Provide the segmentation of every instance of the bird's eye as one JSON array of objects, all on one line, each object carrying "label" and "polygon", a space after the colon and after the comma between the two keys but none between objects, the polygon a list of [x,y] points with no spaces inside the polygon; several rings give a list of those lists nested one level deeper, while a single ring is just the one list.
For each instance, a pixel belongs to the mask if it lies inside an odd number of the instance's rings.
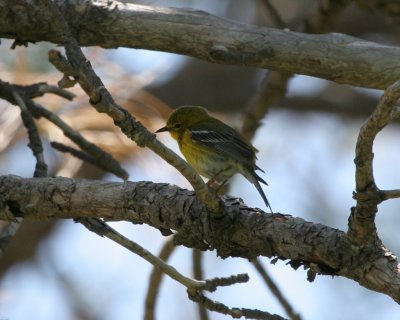
[{"label": "bird's eye", "polygon": [[181,126],[180,122],[179,124],[178,122],[175,126],[175,129],[179,129]]}]

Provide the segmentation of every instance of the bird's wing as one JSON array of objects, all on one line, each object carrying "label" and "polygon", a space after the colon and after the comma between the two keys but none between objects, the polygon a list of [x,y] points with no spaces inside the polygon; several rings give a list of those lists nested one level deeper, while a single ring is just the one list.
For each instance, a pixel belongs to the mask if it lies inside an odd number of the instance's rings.
[{"label": "bird's wing", "polygon": [[218,127],[218,131],[215,130],[213,125],[203,124],[200,126],[193,126],[190,130],[192,139],[197,142],[205,145],[211,148],[213,148],[222,155],[236,160],[242,162],[254,162],[256,149],[252,146],[232,128],[220,122]]}]

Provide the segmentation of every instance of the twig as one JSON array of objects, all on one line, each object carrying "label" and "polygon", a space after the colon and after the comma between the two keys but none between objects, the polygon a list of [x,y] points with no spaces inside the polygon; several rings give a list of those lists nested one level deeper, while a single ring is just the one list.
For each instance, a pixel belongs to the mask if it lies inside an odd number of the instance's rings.
[{"label": "twig", "polygon": [[44,95],[46,93],[50,93],[54,94],[71,101],[76,97],[76,95],[72,93],[57,86],[49,85],[46,83],[39,83],[38,86],[38,92],[42,95]]},{"label": "twig", "polygon": [[[203,254],[202,251],[201,251],[197,249],[193,249],[192,251],[193,271],[193,275],[195,279],[200,280],[204,278],[202,267]],[[208,320],[209,318],[207,313],[207,309],[201,304],[198,304],[198,306],[199,316],[200,320]]]},{"label": "twig", "polygon": [[226,314],[234,314],[242,316],[246,316],[250,318],[254,315],[253,319],[282,319],[281,317],[277,318],[262,318],[263,313],[269,315],[269,314],[257,310],[237,309],[230,309],[218,302],[206,302],[211,301],[203,296],[200,292],[206,290],[211,292],[216,290],[219,286],[229,286],[238,283],[247,282],[249,279],[247,274],[239,274],[224,278],[215,278],[203,281],[194,280],[185,276],[180,273],[173,267],[169,265],[136,243],[128,239],[113,229],[111,227],[101,220],[96,218],[76,218],[75,221],[80,223],[90,230],[101,236],[104,236],[112,240],[134,253],[138,255],[169,276],[186,287],[190,298],[194,301],[200,297],[204,297],[204,299],[201,299],[204,305],[211,310],[220,312]]},{"label": "twig", "polygon": [[293,308],[290,304],[288,300],[285,298],[280,290],[268,273],[264,266],[263,266],[258,258],[257,258],[252,261],[254,266],[261,276],[268,287],[278,300],[286,312],[286,313],[290,318],[292,320],[301,320],[301,319],[300,315],[295,312]]},{"label": "twig", "polygon": [[77,43],[76,39],[72,36],[67,23],[61,14],[58,8],[52,1],[48,0],[47,2],[51,11],[53,12],[62,30],[63,43],[65,44],[65,49],[68,60],[63,57],[60,52],[53,50],[49,51],[49,61],[59,70],[69,77],[73,77],[87,94],[90,98],[90,103],[95,107],[98,112],[107,114],[113,119],[115,124],[121,128],[125,135],[134,141],[141,147],[147,147],[153,151],[174,167],[179,170],[184,177],[190,182],[199,197],[207,206],[211,211],[217,214],[220,206],[220,201],[208,188],[198,173],[182,159],[156,139],[155,135],[147,130],[147,129],[124,109],[115,102],[111,95],[86,59]]},{"label": "twig", "polygon": [[400,189],[396,189],[394,190],[381,190],[379,191],[381,195],[382,200],[386,200],[391,199],[400,198]]},{"label": "twig", "polygon": [[216,290],[220,286],[229,286],[233,284],[247,282],[249,277],[245,274],[241,274],[224,278],[217,278],[200,281],[189,278],[181,274],[173,267],[167,264],[156,256],[151,253],[147,250],[136,243],[128,239],[113,229],[111,227],[101,220],[96,218],[76,218],[75,221],[82,223],[85,227],[99,235],[104,236],[114,241],[134,253],[138,255],[156,267],[160,269],[169,276],[186,287],[190,290],[206,290],[211,292]]},{"label": "twig", "polygon": [[[164,274],[159,268],[154,267],[151,274],[149,282],[149,286],[147,292],[145,302],[145,311],[144,320],[154,320],[155,318],[156,303],[160,285],[163,278]],[[176,248],[173,243],[173,238],[168,238],[165,242],[160,252],[158,258],[164,261],[167,261],[174,250]]]},{"label": "twig", "polygon": [[29,141],[30,141],[28,145],[32,150],[33,154],[36,159],[36,164],[34,173],[34,177],[45,177],[47,174],[47,165],[44,159],[42,142],[33,118],[32,114],[28,109],[26,103],[16,90],[13,90],[12,93],[14,98],[21,110],[21,117],[24,124],[28,131]]},{"label": "twig", "polygon": [[53,141],[49,143],[52,147],[60,152],[67,153],[69,153],[75,157],[98,167],[98,163],[95,158],[82,151],[58,142]]},{"label": "twig", "polygon": [[233,318],[239,318],[244,317],[248,319],[278,320],[286,320],[283,317],[273,314],[255,309],[239,308],[231,308],[221,303],[214,301],[210,299],[205,296],[200,292],[198,291],[194,294],[188,291],[188,295],[191,300],[205,306],[209,310],[218,312],[219,313],[229,315]]},{"label": "twig", "polygon": [[78,132],[72,128],[59,117],[57,115],[38,104],[31,102],[28,106],[36,117],[44,117],[62,130],[65,136],[67,137],[76,144],[89,155],[85,157],[82,152],[79,153],[69,150],[72,154],[93,164],[94,165],[99,167],[106,171],[114,174],[124,180],[128,179],[129,175],[126,170],[122,168],[118,161],[110,154],[100,148],[95,144],[87,140]]},{"label": "twig", "polygon": [[350,240],[361,245],[374,241],[378,241],[375,222],[375,217],[377,210],[377,205],[383,200],[379,191],[375,183],[373,172],[373,144],[376,136],[390,121],[394,105],[400,97],[400,81],[397,81],[386,89],[379,102],[378,105],[367,121],[361,128],[357,140],[355,152],[356,178],[356,192],[353,197],[357,200],[356,206],[352,211],[349,221],[349,228],[348,232]]},{"label": "twig", "polygon": [[[12,89],[11,93],[12,97],[20,108],[21,110],[21,118],[25,127],[27,128],[29,140],[29,144],[28,145],[31,149],[36,159],[35,171],[33,177],[45,177],[47,173],[47,165],[44,158],[42,142],[32,115],[28,109],[24,100],[17,91]],[[13,238],[23,222],[23,218],[16,218],[7,224],[1,232],[0,237],[0,255],[3,255],[10,243]]]},{"label": "twig", "polygon": [[5,99],[14,104],[18,104],[14,97],[12,93],[14,91],[18,92],[20,96],[22,95],[26,99],[33,99],[42,96],[47,93],[51,93],[59,96],[68,100],[72,100],[75,98],[75,94],[63,89],[43,82],[29,85],[23,85],[11,84],[7,82],[0,80],[0,96]]},{"label": "twig", "polygon": [[82,223],[85,227],[99,235],[104,236],[114,241],[120,245],[124,247],[130,251],[138,255],[147,261],[178,282],[189,288],[204,288],[206,285],[206,281],[197,281],[193,279],[186,277],[178,272],[175,268],[167,264],[163,261],[151,253],[147,250],[136,243],[128,239],[113,229],[108,225],[100,219],[92,218],[76,218],[75,221]]},{"label": "twig", "polygon": [[[21,86],[7,83],[0,80],[0,96],[13,104],[21,105],[21,102],[24,103],[24,107],[28,110],[29,115],[32,114],[37,118],[44,117],[62,130],[64,134],[89,155],[86,160],[108,172],[112,173],[121,178],[127,180],[129,175],[121,166],[118,161],[114,159],[111,155],[87,140],[78,132],[65,123],[62,119],[52,112],[40,105],[35,103],[31,99],[42,95],[46,93],[54,93],[69,100],[73,98],[75,95],[66,91],[53,86],[42,83],[26,86]],[[22,95],[25,99],[25,101],[20,99]],[[84,156],[81,152],[80,155]]]}]

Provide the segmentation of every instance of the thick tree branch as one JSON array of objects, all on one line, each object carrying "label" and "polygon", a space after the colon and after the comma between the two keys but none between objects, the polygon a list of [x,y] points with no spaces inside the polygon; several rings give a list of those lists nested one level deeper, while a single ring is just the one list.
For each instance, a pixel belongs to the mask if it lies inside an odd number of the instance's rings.
[{"label": "thick tree branch", "polygon": [[[226,64],[251,66],[318,77],[342,83],[373,88],[385,88],[400,78],[400,70],[398,63],[400,48],[396,47],[381,45],[341,34],[311,35],[243,24],[214,16],[202,11],[185,9],[154,7],[131,4],[124,4],[114,1],[97,1],[93,3],[83,0],[56,0],[58,4],[64,8],[63,14],[79,44],[83,46],[100,46],[106,48],[126,47],[147,49],[188,55],[212,62]],[[55,18],[42,0],[27,1],[16,4],[14,0],[5,0],[0,3],[0,37],[15,39],[17,44],[24,44],[28,42],[47,41],[58,44],[65,42],[61,34],[54,29]]]},{"label": "thick tree branch", "polygon": [[224,218],[216,219],[207,210],[203,203],[196,198],[194,193],[171,185],[146,182],[133,183],[129,182],[119,183],[79,180],[64,178],[21,178],[14,176],[1,176],[0,181],[0,219],[9,219],[10,215],[36,219],[55,218],[99,217],[109,220],[118,221],[123,220],[141,224],[145,223],[154,227],[176,230],[175,243],[203,250],[215,249],[220,257],[241,257],[253,260],[256,256],[277,257],[290,260],[293,267],[301,265],[319,274],[341,275],[356,281],[364,287],[387,294],[396,301],[400,302],[400,277],[396,258],[381,245],[373,243],[367,246],[359,247],[350,241],[344,232],[319,224],[315,224],[288,215],[276,214],[272,215],[247,207],[236,198],[224,197]]}]

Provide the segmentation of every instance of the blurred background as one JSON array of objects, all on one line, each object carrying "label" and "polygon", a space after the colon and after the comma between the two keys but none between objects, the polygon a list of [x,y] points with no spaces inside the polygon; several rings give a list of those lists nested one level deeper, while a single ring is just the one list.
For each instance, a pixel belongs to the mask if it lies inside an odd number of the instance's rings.
[{"label": "blurred background", "polygon": [[[262,176],[270,185],[264,189],[275,211],[300,217],[346,231],[351,206],[355,204],[351,194],[354,189],[354,148],[359,129],[377,103],[382,92],[341,85],[319,79],[296,75],[289,82],[286,97],[272,104],[252,142],[260,150],[258,165],[267,172]],[[143,319],[144,301],[152,268],[148,263],[108,240],[99,237],[71,221],[24,221],[9,249],[0,260],[0,319]],[[166,116],[177,106],[188,104],[204,106],[225,122],[240,129],[246,110],[257,97],[268,71],[259,69],[217,65],[178,55],[129,49],[105,50],[98,48],[85,48],[85,53],[118,103],[128,110],[153,132],[164,125]],[[294,270],[281,261],[272,266],[268,259],[260,259],[295,309],[305,319],[399,319],[400,309],[389,297],[370,291],[347,279],[318,276],[313,283],[308,283],[304,269]],[[96,113],[81,90],[76,87],[71,90],[78,96],[72,103],[50,95],[35,100],[52,110],[91,141],[113,154],[129,172],[131,181],[147,180],[172,183],[187,188],[191,188],[177,171],[148,150],[138,148],[119,131],[107,117]],[[219,259],[214,252],[205,252],[203,261],[205,277],[227,276],[245,272],[251,276],[249,283],[221,289],[208,296],[232,307],[256,308],[285,316],[284,311],[249,262],[242,259]],[[336,18],[331,30],[384,44],[399,45],[399,20],[388,1],[364,1],[364,8],[349,3]],[[42,81],[55,85],[62,76],[47,61],[47,51],[57,47],[44,42],[10,51],[11,41],[3,40],[0,46],[0,80],[18,84],[29,84]],[[20,109],[0,100],[0,174],[14,174],[25,177],[32,177],[35,162],[27,143],[27,135],[19,117]],[[274,23],[261,1],[208,1],[141,1],[148,5],[191,7],[241,22],[272,27]],[[50,141],[69,143],[59,130],[47,121],[41,119],[38,123],[45,146],[45,155],[51,175],[120,181],[96,168],[68,155],[58,153],[49,146]],[[380,189],[397,189],[400,185],[400,171],[399,124],[394,122],[379,134],[374,147],[374,173]],[[156,310],[156,319],[198,319],[197,306],[187,299],[186,289],[166,277],[162,284]],[[398,235],[400,201],[392,200],[380,204],[377,222],[379,235],[387,247],[396,254],[400,254],[400,239]],[[110,224],[126,236],[157,255],[166,240],[157,229],[120,222]],[[271,1],[287,25],[293,28],[301,24],[318,1]],[[261,198],[244,178],[238,176],[233,179],[229,193],[243,198],[249,206],[265,208]],[[190,248],[178,247],[168,261],[189,277],[192,273],[192,256]],[[166,133],[158,137],[173,150],[179,152],[176,144]],[[210,312],[209,319],[226,319],[230,317]],[[374,9],[379,2],[388,4],[379,11]]]}]

